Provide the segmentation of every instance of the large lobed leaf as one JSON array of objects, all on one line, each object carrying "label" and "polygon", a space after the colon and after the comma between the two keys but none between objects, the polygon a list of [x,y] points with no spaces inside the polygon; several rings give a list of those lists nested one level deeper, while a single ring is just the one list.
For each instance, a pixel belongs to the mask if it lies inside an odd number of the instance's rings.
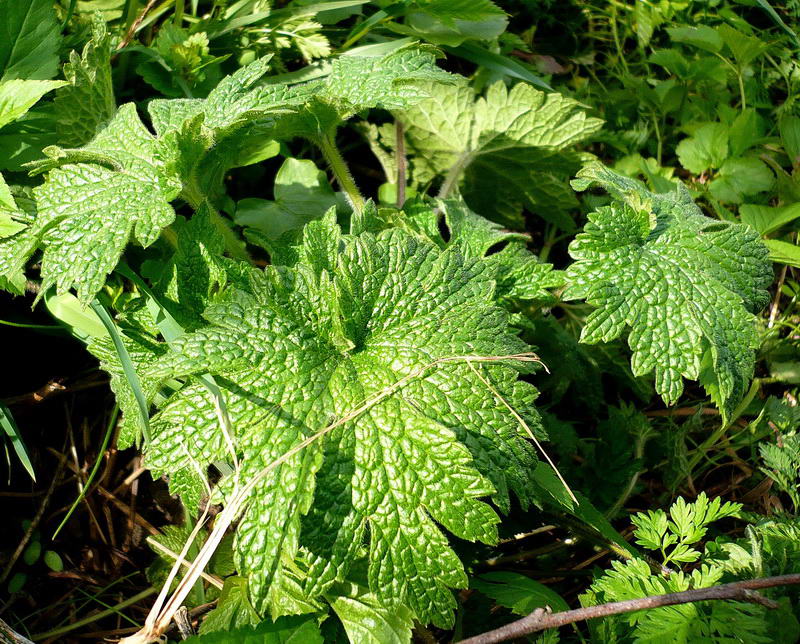
[{"label": "large lobed leaf", "polygon": [[755,231],[744,225],[705,218],[682,185],[674,194],[650,194],[638,181],[627,179],[597,164],[583,169],[572,184],[581,191],[596,183],[608,190],[617,200],[589,214],[589,222],[569,247],[574,262],[566,276],[571,283],[564,295],[566,299],[584,298],[597,309],[589,316],[580,340],[591,343],[614,340],[630,327],[628,341],[633,351],[632,367],[636,376],[655,371],[655,389],[668,404],[676,401],[683,391],[682,377],[699,380],[727,418],[744,394],[754,369],[754,352],[759,343],[754,314],[768,302],[767,288],[773,277],[767,251]]},{"label": "large lobed leaf", "polygon": [[[482,263],[467,259],[455,248],[442,252],[428,241],[396,229],[375,235],[341,236],[331,217],[307,225],[297,265],[253,270],[247,288],[232,291],[205,313],[210,325],[179,339],[148,377],[179,377],[210,373],[223,391],[242,465],[241,480],[246,481],[307,437],[345,417],[346,422],[297,453],[259,481],[237,531],[236,552],[239,571],[248,575],[256,606],[263,610],[276,600],[284,565],[301,552],[311,566],[305,591],[315,596],[343,577],[363,544],[369,543],[369,588],[385,605],[407,604],[421,621],[450,624],[455,603],[449,588],[466,586],[466,577],[440,526],[464,539],[494,542],[498,517],[480,498],[491,496],[502,510],[509,508],[509,489],[528,504],[535,457],[516,420],[485,384],[482,377],[535,427],[534,388],[517,379],[521,363],[504,361],[468,364],[463,356],[507,356],[527,349],[510,330],[507,314],[495,306],[493,273]],[[195,490],[184,497],[195,504],[202,490],[196,466],[230,458],[213,403],[202,383],[191,382],[172,397],[152,422],[154,439],[145,456],[150,468],[183,480],[195,478]],[[374,403],[354,414],[370,398]],[[232,476],[221,487],[231,489]]]},{"label": "large lobed leaf", "polygon": [[54,285],[60,294],[75,286],[79,299],[88,303],[102,287],[108,274],[113,270],[132,235],[145,247],[155,241],[163,228],[174,220],[175,214],[169,202],[177,196],[179,187],[155,152],[156,141],[140,120],[133,103],[121,107],[109,125],[85,147],[75,152],[56,149],[45,150],[52,156],[49,165],[67,164],[50,171],[44,184],[35,189],[38,214],[31,228],[24,233],[34,238],[43,249],[42,264],[42,293]]},{"label": "large lobed leaf", "polygon": [[600,128],[602,121],[588,116],[576,101],[554,93],[546,94],[520,82],[509,91],[501,81],[489,87],[485,97],[476,97],[470,87],[462,85],[430,85],[425,88],[430,97],[397,114],[405,125],[416,179],[424,183],[437,176],[448,176],[459,186],[468,205],[477,212],[504,222],[520,223],[521,210],[525,208],[566,228],[572,227],[571,220],[563,211],[575,204],[575,199],[566,182],[566,177],[579,168],[580,160],[576,153],[565,151],[568,147],[585,139]]}]

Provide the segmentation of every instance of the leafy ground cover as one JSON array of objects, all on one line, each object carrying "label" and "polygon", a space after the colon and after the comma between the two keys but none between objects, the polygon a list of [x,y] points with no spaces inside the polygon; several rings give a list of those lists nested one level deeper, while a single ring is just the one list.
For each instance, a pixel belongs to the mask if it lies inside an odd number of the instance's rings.
[{"label": "leafy ground cover", "polygon": [[0,419],[7,472],[0,495],[7,522],[0,538],[0,634],[14,642],[352,642],[786,642],[800,641],[800,348],[798,326],[800,198],[799,5],[751,0],[506,0],[289,0],[0,0],[0,281],[5,359]]}]

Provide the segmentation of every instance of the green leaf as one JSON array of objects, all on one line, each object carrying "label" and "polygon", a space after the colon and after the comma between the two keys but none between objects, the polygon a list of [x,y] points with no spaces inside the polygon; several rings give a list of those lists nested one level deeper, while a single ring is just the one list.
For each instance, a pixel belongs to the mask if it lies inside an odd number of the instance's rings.
[{"label": "green leaf", "polygon": [[51,570],[55,572],[59,572],[63,571],[64,567],[63,561],[60,555],[56,551],[48,550],[44,552],[43,560],[46,566]]},{"label": "green leaf", "polygon": [[423,39],[434,44],[456,46],[460,45],[467,39],[491,40],[497,37],[505,31],[508,21],[506,13],[490,0],[430,0],[413,3],[405,15],[405,28],[397,30]]},{"label": "green leaf", "polygon": [[392,51],[383,56],[361,56],[343,55],[333,61],[330,74],[326,78],[301,85],[294,89],[292,95],[302,106],[297,113],[282,119],[278,124],[277,137],[285,139],[300,136],[317,142],[325,137],[332,137],[340,124],[358,112],[373,108],[392,110],[406,109],[429,96],[429,83],[450,84],[458,78],[439,69],[434,63],[441,54],[435,47],[412,44]]},{"label": "green leaf", "polygon": [[443,49],[450,54],[465,59],[490,71],[514,79],[521,80],[547,91],[552,91],[552,87],[539,77],[531,72],[528,67],[521,64],[511,57],[502,55],[474,42],[465,42],[457,47],[444,46]]},{"label": "green leaf", "polygon": [[519,224],[521,211],[525,208],[566,228],[572,227],[572,220],[563,212],[577,203],[564,178],[580,165],[579,156],[565,150],[597,131],[602,123],[599,119],[588,117],[577,102],[557,94],[545,94],[521,82],[508,91],[503,83],[499,82],[489,88],[485,97],[475,97],[472,89],[466,86],[430,85],[427,89],[431,97],[398,114],[405,126],[416,181],[425,183],[437,176],[446,175],[445,191],[459,186],[468,207],[493,219]]},{"label": "green leaf", "polygon": [[13,79],[46,80],[56,75],[58,62],[58,48],[60,44],[59,29],[52,0],[0,0],[0,15],[4,17],[0,23],[0,81]]},{"label": "green leaf", "polygon": [[64,66],[64,75],[69,84],[57,92],[55,103],[59,132],[59,142],[63,145],[73,147],[87,144],[104,127],[111,121],[115,114],[116,110],[111,73],[111,40],[104,21],[96,17],[92,26],[92,37],[84,47],[82,55],[74,51],[70,52],[69,61]]},{"label": "green leaf", "polygon": [[748,65],[757,57],[768,48],[768,44],[756,37],[748,35],[736,29],[728,24],[724,23],[717,28],[717,31],[733,55],[740,69]]},{"label": "green leaf", "polygon": [[223,254],[225,243],[221,233],[214,223],[207,207],[203,204],[187,223],[179,218],[172,227],[177,236],[175,253],[162,269],[162,275],[156,289],[165,296],[161,300],[184,329],[192,330],[203,325],[202,313],[228,283],[227,271]]},{"label": "green leaf", "polygon": [[16,220],[21,214],[19,210],[8,186],[5,181],[4,177],[0,173],[0,239],[12,236],[24,229],[25,225]]},{"label": "green leaf", "polygon": [[411,230],[426,237],[442,248],[455,247],[466,257],[482,260],[488,270],[494,271],[497,284],[497,296],[502,302],[549,301],[554,298],[548,289],[555,288],[563,284],[561,273],[552,271],[552,265],[539,262],[535,255],[526,249],[529,239],[527,235],[504,230],[501,226],[473,212],[460,199],[438,200],[435,209],[423,202],[407,203],[404,211],[383,210],[378,213],[379,219],[384,219],[387,225]]},{"label": "green leaf", "polygon": [[248,595],[247,580],[241,577],[230,577],[226,579],[215,609],[209,612],[201,624],[200,635],[220,631],[232,631],[241,627],[257,625],[262,620],[251,604]]},{"label": "green leaf", "polygon": [[286,232],[300,229],[309,221],[320,218],[332,207],[336,206],[337,200],[324,172],[320,171],[312,161],[287,158],[275,176],[274,201],[252,198],[245,199],[238,202],[234,219],[237,224],[261,231],[269,240],[276,240]]},{"label": "green leaf", "polygon": [[682,378],[699,379],[727,419],[745,392],[754,367],[754,350],[760,344],[753,314],[768,302],[767,288],[773,277],[766,250],[754,231],[743,225],[712,220],[704,216],[681,185],[675,194],[650,194],[639,182],[624,177],[596,164],[582,170],[573,184],[578,191],[599,183],[618,200],[589,214],[589,222],[570,246],[570,254],[576,261],[566,273],[571,284],[564,295],[566,299],[584,298],[595,307],[580,335],[582,341],[591,343],[612,341],[630,327],[628,342],[633,352],[631,360],[634,375],[655,371],[655,389],[668,404],[676,402],[683,390]]},{"label": "green leaf", "polygon": [[769,251],[769,256],[770,260],[778,263],[800,268],[800,248],[796,244],[774,239],[769,239],[764,242]]},{"label": "green leaf", "polygon": [[316,618],[312,616],[291,616],[280,618],[274,621],[267,620],[255,627],[244,627],[229,631],[218,631],[188,638],[184,641],[189,644],[323,644],[323,639],[316,622]]},{"label": "green leaf", "polygon": [[687,44],[712,53],[719,53],[725,44],[719,32],[713,28],[706,25],[699,26],[682,26],[669,28],[665,29],[673,41]]},{"label": "green leaf", "polygon": [[[214,375],[224,395],[242,465],[241,480],[248,480],[308,437],[341,418],[340,424],[260,479],[236,534],[237,569],[248,577],[256,609],[272,604],[276,585],[285,574],[283,562],[296,556],[301,545],[312,564],[307,589],[312,597],[346,573],[369,526],[369,588],[387,607],[405,602],[420,620],[449,625],[455,604],[449,588],[466,586],[463,568],[438,525],[464,539],[494,542],[498,517],[480,498],[491,494],[501,509],[508,510],[512,489],[526,506],[530,501],[530,476],[536,459],[515,418],[486,385],[484,379],[537,429],[532,387],[516,379],[523,364],[496,360],[470,365],[458,356],[509,356],[527,350],[510,330],[507,314],[494,305],[494,276],[453,248],[441,253],[434,245],[397,229],[374,235],[342,236],[330,216],[306,226],[298,265],[251,272],[246,290],[232,289],[206,312],[209,326],[177,339],[149,376],[174,377],[208,373]],[[201,465],[230,458],[210,397],[202,383],[192,382],[171,398],[153,421],[154,439],[147,452],[149,466],[160,473],[194,472],[184,447],[190,441],[193,458]],[[222,494],[234,484],[228,476]]]},{"label": "green leaf", "polygon": [[685,139],[678,144],[676,151],[682,166],[691,172],[698,175],[712,168],[719,168],[728,157],[728,127],[720,123],[708,123],[697,128],[692,137]]},{"label": "green leaf", "polygon": [[330,602],[331,607],[341,621],[350,641],[362,644],[405,644],[411,640],[411,633],[414,623],[412,613],[404,606],[388,609],[372,594],[362,587],[355,584],[347,584],[346,587],[337,587],[337,597]]},{"label": "green leaf", "polygon": [[727,159],[719,169],[719,174],[709,185],[709,190],[714,197],[720,201],[734,203],[741,203],[746,197],[771,190],[775,182],[775,178],[771,170],[762,160],[751,157]]},{"label": "green leaf", "polygon": [[[52,148],[45,150],[49,157],[40,167],[62,166],[51,170],[43,184],[35,189],[38,213],[29,233],[42,247],[42,294],[54,285],[60,294],[74,287],[82,303],[89,303],[103,286],[107,276],[114,268],[132,236],[145,248],[157,239],[162,229],[174,220],[175,214],[168,202],[177,195],[178,185],[167,172],[163,162],[155,156],[156,141],[141,122],[132,103],[122,106],[112,121],[89,145],[74,151]],[[12,268],[21,266],[30,254],[32,247],[23,247],[14,255]]]},{"label": "green leaf", "polygon": [[549,607],[553,612],[569,610],[569,606],[563,598],[547,586],[518,573],[510,572],[493,572],[480,575],[472,579],[471,587],[493,599],[500,605],[510,609],[518,615],[527,615],[537,608]]},{"label": "green leaf", "polygon": [[779,130],[781,141],[788,156],[793,166],[800,166],[800,117],[794,116],[784,116],[779,122]]},{"label": "green leaf", "polygon": [[0,82],[0,128],[22,116],[47,93],[65,84],[63,81],[23,80],[9,80]]},{"label": "green leaf", "polygon": [[34,481],[36,481],[35,472],[26,447],[22,438],[21,434],[10,410],[6,405],[0,402],[0,424],[7,439],[10,443],[19,461]]},{"label": "green leaf", "polygon": [[293,109],[300,102],[285,86],[257,86],[258,82],[268,69],[270,57],[263,57],[239,69],[233,74],[223,79],[206,99],[154,100],[149,103],[148,110],[158,137],[157,154],[165,159],[168,167],[182,180],[184,196],[196,209],[205,198],[218,198],[224,175],[230,168],[260,160],[257,152],[254,156],[252,137],[257,136],[263,137],[272,130],[273,124],[269,124],[266,132],[258,130],[259,121],[272,119]]}]

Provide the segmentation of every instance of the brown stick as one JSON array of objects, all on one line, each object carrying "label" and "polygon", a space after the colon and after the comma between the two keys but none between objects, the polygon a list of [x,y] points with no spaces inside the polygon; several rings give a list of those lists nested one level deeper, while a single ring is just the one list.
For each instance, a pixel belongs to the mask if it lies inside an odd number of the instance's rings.
[{"label": "brown stick", "polygon": [[33,644],[33,642],[13,630],[0,618],[0,643],[5,644]]},{"label": "brown stick", "polygon": [[710,600],[734,600],[758,603],[772,609],[777,608],[778,604],[754,592],[758,589],[800,584],[800,573],[749,580],[704,588],[603,604],[550,614],[549,609],[539,608],[527,616],[497,629],[463,640],[458,644],[492,644],[584,620],[633,612],[640,610]]},{"label": "brown stick", "polygon": [[127,32],[118,45],[116,51],[118,52],[126,47],[131,41],[147,15],[152,9],[154,7],[158,0],[150,0],[140,14],[131,25]]}]

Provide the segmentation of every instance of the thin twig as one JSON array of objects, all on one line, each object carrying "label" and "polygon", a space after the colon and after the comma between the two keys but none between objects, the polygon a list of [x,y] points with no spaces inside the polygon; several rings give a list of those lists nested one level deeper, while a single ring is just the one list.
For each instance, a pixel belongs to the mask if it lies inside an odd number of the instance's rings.
[{"label": "thin twig", "polygon": [[136,19],[131,25],[127,32],[117,47],[116,51],[118,52],[126,47],[131,41],[147,15],[152,9],[154,7],[158,0],[150,0],[148,3]]},{"label": "thin twig", "polygon": [[0,619],[0,642],[11,644],[34,644],[33,642],[11,629],[10,626]]},{"label": "thin twig", "polygon": [[402,208],[406,200],[406,181],[407,161],[406,157],[404,127],[399,118],[395,123],[396,145],[397,184],[397,194],[396,205],[398,209]]},{"label": "thin twig", "polygon": [[704,588],[603,604],[555,613],[549,612],[549,608],[539,608],[529,615],[502,627],[461,641],[460,644],[494,644],[552,628],[556,628],[584,620],[634,612],[641,610],[711,600],[732,600],[756,603],[771,609],[777,608],[778,604],[753,591],[760,589],[790,585],[800,585],[800,573],[749,580]]}]

